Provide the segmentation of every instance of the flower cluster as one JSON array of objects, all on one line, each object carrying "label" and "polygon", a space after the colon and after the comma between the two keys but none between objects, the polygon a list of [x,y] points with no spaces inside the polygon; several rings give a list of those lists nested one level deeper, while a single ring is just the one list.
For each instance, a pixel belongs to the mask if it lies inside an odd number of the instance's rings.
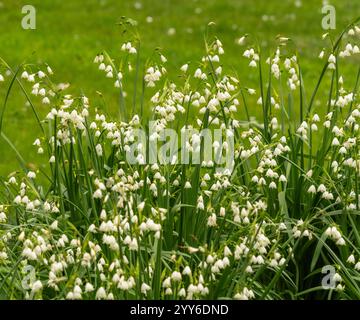
[{"label": "flower cluster", "polygon": [[[33,70],[33,66],[25,66],[20,81],[28,82],[32,96],[48,106],[48,113],[44,121],[38,122],[46,136],[36,138],[33,145],[46,161],[46,169],[26,169],[24,173],[14,172],[4,181],[0,196],[0,268],[12,277],[3,280],[2,287],[13,286],[11,290],[4,290],[25,299],[124,299],[135,298],[208,299],[225,297],[244,300],[258,298],[279,298],[279,290],[294,291],[293,277],[306,283],[314,280],[315,268],[331,262],[339,266],[333,280],[338,283],[336,293],[350,295],[353,286],[343,268],[345,261],[354,274],[360,270],[360,264],[350,252],[359,253],[353,242],[358,240],[357,230],[348,230],[356,225],[356,213],[360,205],[358,186],[360,163],[360,106],[356,94],[340,75],[337,80],[336,95],[331,92],[327,110],[313,110],[311,105],[300,117],[300,122],[289,117],[284,100],[276,86],[281,84],[283,71],[288,85],[286,96],[292,97],[300,86],[299,64],[296,55],[283,56],[278,48],[273,56],[267,59],[269,69],[268,94],[261,88],[257,103],[264,108],[261,120],[247,120],[243,114],[248,113],[246,98],[254,105],[253,96],[258,90],[244,87],[236,75],[226,73],[219,61],[225,50],[220,40],[215,39],[197,67],[192,71],[187,63],[180,68],[185,83],[181,85],[166,77],[166,58],[160,54],[161,62],[147,65],[142,79],[146,109],[145,114],[135,106],[130,118],[123,113],[120,120],[110,119],[84,95],[77,96],[66,92],[66,85],[56,86],[52,81],[52,69],[48,66],[42,70]],[[177,155],[172,155],[171,163],[164,165],[159,158],[150,163],[148,154],[142,150],[153,141],[166,148],[165,130],[174,128],[187,137],[184,149],[193,158],[199,153],[199,164],[177,163]],[[115,79],[115,86],[121,89],[121,98],[126,100],[127,72],[132,68],[128,61],[117,64],[105,54],[98,54],[94,61],[106,77]],[[225,137],[234,138],[234,153],[230,167],[218,171],[215,160],[204,156],[205,145],[211,149],[211,154],[222,156],[231,147]],[[261,67],[260,53],[250,46],[244,53],[251,67]],[[336,77],[337,50],[332,50],[323,69]],[[210,143],[199,133],[201,129],[222,130]],[[356,45],[347,44],[339,56],[347,57],[360,51]],[[120,49],[127,55],[138,54],[132,42],[125,42]],[[137,141],[137,131],[145,127],[149,133],[144,141]],[[126,162],[129,153],[135,154],[135,163]],[[23,279],[28,271],[30,280],[25,286]],[[310,270],[307,262],[309,254],[313,255]],[[144,123],[150,113],[153,122]],[[272,86],[273,77],[279,82]],[[43,174],[49,183],[42,182]]]}]

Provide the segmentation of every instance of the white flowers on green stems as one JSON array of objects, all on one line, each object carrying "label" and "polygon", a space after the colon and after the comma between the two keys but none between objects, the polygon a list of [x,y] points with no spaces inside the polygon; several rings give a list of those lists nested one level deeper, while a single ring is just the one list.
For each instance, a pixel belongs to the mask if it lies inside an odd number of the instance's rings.
[{"label": "white flowers on green stems", "polygon": [[187,64],[183,64],[185,65],[181,66],[180,70],[185,73],[187,72],[189,65]]},{"label": "white flowers on green stems", "polygon": [[154,87],[156,82],[159,81],[162,75],[161,71],[160,70],[157,66],[153,67],[149,67],[146,71],[146,75],[145,73],[144,79],[148,87]]},{"label": "white flowers on green stems", "polygon": [[340,246],[345,245],[346,243],[341,234],[336,227],[337,226],[332,226],[334,227],[328,227],[325,232],[326,235],[335,241],[336,244]]},{"label": "white flowers on green stems", "polygon": [[32,171],[29,171],[27,175],[28,178],[31,179],[35,179],[36,177],[36,173]]},{"label": "white flowers on green stems", "polygon": [[329,62],[328,67],[329,69],[334,70],[336,69],[336,57],[332,54],[331,53],[328,59],[328,64]]},{"label": "white flowers on green stems", "polygon": [[[73,299],[175,298],[196,299],[212,297],[214,287],[219,286],[219,295],[239,299],[256,299],[268,285],[273,273],[283,269],[286,275],[288,264],[300,259],[298,247],[314,247],[327,237],[338,246],[348,246],[353,239],[331,213],[346,210],[349,215],[360,206],[355,182],[359,163],[357,150],[360,113],[355,95],[344,77],[338,77],[338,92],[330,102],[327,115],[319,107],[324,101],[315,101],[314,108],[289,127],[284,123],[288,116],[284,97],[277,86],[284,80],[286,95],[295,101],[300,82],[300,67],[296,56],[283,47],[288,40],[281,38],[281,45],[267,61],[273,86],[267,95],[257,89],[248,88],[233,73],[228,74],[223,58],[224,50],[221,40],[215,39],[199,64],[190,71],[188,62],[177,70],[184,85],[172,83],[164,68],[167,58],[158,52],[154,61],[147,61],[143,80],[150,98],[144,95],[144,105],[152,114],[154,122],[149,141],[158,143],[163,129],[178,127],[181,134],[194,128],[184,148],[190,152],[200,151],[201,134],[195,130],[205,127],[224,129],[224,135],[234,137],[234,170],[217,171],[213,159],[204,159],[198,168],[185,164],[186,171],[174,161],[169,166],[158,163],[146,163],[146,157],[140,153],[144,144],[134,146],[136,130],[144,126],[143,120],[137,113],[115,122],[103,114],[100,108],[94,108],[86,96],[70,95],[47,84],[53,71],[47,66],[39,69],[27,65],[21,74],[22,82],[28,82],[34,98],[47,105],[48,113],[45,121],[48,135],[36,139],[33,144],[39,154],[45,154],[52,185],[50,190],[40,185],[44,168],[35,166],[24,175],[13,173],[4,181],[5,195],[1,194],[0,215],[0,239],[0,266],[10,272],[9,265],[14,265],[13,243],[17,243],[21,267],[32,267],[36,276],[31,288],[15,293],[22,297],[50,297],[48,291],[60,298]],[[121,46],[122,56],[130,60],[119,63],[102,53],[93,59],[104,76],[111,79],[127,101],[125,92],[137,49],[129,40]],[[267,127],[259,120],[244,121],[245,101],[249,97],[250,105],[268,106]],[[260,66],[260,53],[250,46],[243,52],[250,66],[256,68]],[[336,259],[347,262],[353,272],[360,270],[355,253],[345,258],[333,248]],[[212,152],[221,152],[231,147],[221,136],[209,142]],[[340,267],[335,275],[337,295],[349,289]],[[358,53],[357,45],[351,40],[341,49],[344,57]],[[137,152],[137,164],[129,166],[124,159],[124,154],[133,150]],[[336,69],[337,59],[335,52],[328,57],[328,69]],[[254,284],[254,275],[265,271],[265,277]],[[282,295],[274,290],[267,297],[274,298]],[[324,245],[319,260],[328,253]],[[322,145],[326,154],[320,163]],[[188,111],[192,119],[185,123]],[[238,41],[243,46],[245,36]],[[319,58],[325,58],[325,48]],[[318,149],[317,140],[323,143]],[[353,28],[352,36],[358,32]]]},{"label": "white flowers on green stems", "polygon": [[131,54],[136,54],[137,52],[136,48],[132,46],[132,43],[131,42],[127,42],[127,43],[122,44],[121,49],[123,51],[125,51]]}]

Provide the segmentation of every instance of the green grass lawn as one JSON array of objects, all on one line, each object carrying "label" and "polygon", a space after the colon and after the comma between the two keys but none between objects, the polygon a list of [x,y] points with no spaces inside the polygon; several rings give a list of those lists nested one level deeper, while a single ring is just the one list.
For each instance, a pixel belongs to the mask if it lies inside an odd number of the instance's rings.
[{"label": "green grass lawn", "polygon": [[[121,44],[127,40],[127,36],[122,34],[118,23],[123,15],[137,21],[141,44],[141,54],[143,58],[150,56],[155,48],[161,48],[161,52],[168,58],[168,69],[169,73],[190,61],[194,63],[200,59],[204,51],[204,33],[207,25],[211,20],[216,24],[210,31],[224,43],[226,55],[225,64],[236,71],[249,85],[256,87],[255,79],[247,73],[247,60],[242,58],[243,48],[235,44],[235,40],[246,33],[250,34],[265,48],[276,48],[276,35],[287,36],[294,40],[301,55],[305,80],[315,82],[323,63],[316,57],[326,43],[320,39],[324,31],[321,27],[321,1],[303,1],[301,6],[295,4],[300,1],[284,0],[255,1],[251,0],[196,0],[151,0],[131,1],[101,0],[73,1],[53,0],[32,0],[31,4],[37,9],[37,30],[22,30],[21,25],[21,8],[29,1],[11,0],[2,0],[0,8],[0,55],[14,68],[23,62],[30,63],[46,62],[54,69],[56,82],[70,82],[74,94],[85,93],[91,100],[93,107],[102,106],[107,113],[117,115],[117,95],[110,80],[103,76],[92,62],[95,55],[105,49],[114,57],[119,53]],[[11,94],[5,115],[3,130],[29,163],[40,162],[32,145],[38,133],[31,109],[25,105],[26,99],[18,89]],[[352,0],[330,1],[337,9],[337,34],[351,20],[360,15],[360,2]],[[14,153],[1,138],[0,143],[1,156],[0,165],[0,174],[5,175],[18,168]],[[9,83],[9,79],[0,84],[1,109]],[[344,70],[345,78],[355,79],[356,73],[351,66]],[[35,102],[38,112],[43,116],[50,108]],[[169,28],[174,28],[176,32],[173,36],[168,35]],[[148,15],[154,19],[152,23],[145,22]],[[97,92],[104,93],[102,98]]]}]

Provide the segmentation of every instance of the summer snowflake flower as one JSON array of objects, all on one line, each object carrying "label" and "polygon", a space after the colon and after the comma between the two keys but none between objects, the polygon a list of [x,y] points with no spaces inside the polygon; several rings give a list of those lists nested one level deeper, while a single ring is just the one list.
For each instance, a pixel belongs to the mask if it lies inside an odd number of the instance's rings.
[{"label": "summer snowflake flower", "polygon": [[43,288],[43,286],[40,280],[38,280],[34,282],[31,287],[32,292],[35,293],[39,291]]},{"label": "summer snowflake flower", "polygon": [[181,66],[180,70],[185,73],[187,72],[188,68],[188,64],[185,64]]},{"label": "summer snowflake flower", "polygon": [[355,264],[355,258],[353,254],[352,254],[348,257],[347,261],[348,263]]},{"label": "summer snowflake flower", "polygon": [[36,177],[36,176],[35,172],[31,171],[29,171],[27,175],[28,178],[31,179],[35,179]]},{"label": "summer snowflake flower", "polygon": [[149,290],[150,292],[151,288],[148,284],[144,283],[142,283],[141,288],[141,292],[146,295]]},{"label": "summer snowflake flower", "polygon": [[158,68],[158,67],[154,66],[156,67],[151,67],[146,70],[146,74],[144,78],[145,82],[146,82],[148,87],[153,87],[155,86],[155,82],[159,81],[162,75],[162,74]]},{"label": "summer snowflake flower", "polygon": [[190,182],[188,180],[185,184],[184,188],[187,189],[191,189],[192,187]]},{"label": "summer snowflake flower", "polygon": [[98,300],[102,300],[107,298],[107,295],[105,289],[102,287],[101,287],[97,290],[96,295],[96,299]]}]

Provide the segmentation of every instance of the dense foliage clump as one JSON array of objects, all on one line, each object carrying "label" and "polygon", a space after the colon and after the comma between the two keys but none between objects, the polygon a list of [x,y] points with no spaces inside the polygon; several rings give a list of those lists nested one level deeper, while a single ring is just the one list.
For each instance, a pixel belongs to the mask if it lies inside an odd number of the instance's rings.
[{"label": "dense foliage clump", "polygon": [[[24,172],[11,174],[0,184],[0,297],[11,299],[210,299],[226,298],[245,299],[359,298],[360,242],[359,224],[360,108],[358,98],[359,70],[354,83],[348,83],[341,77],[341,64],[359,55],[359,27],[353,24],[327,49],[319,54],[324,64],[314,91],[306,90],[298,55],[288,45],[288,39],[280,38],[279,46],[271,57],[263,60],[259,47],[249,45],[249,39],[242,38],[241,45],[248,45],[242,55],[249,60],[249,69],[240,71],[241,76],[223,71],[224,50],[220,39],[206,42],[206,54],[198,65],[182,65],[176,85],[167,74],[165,57],[160,52],[155,60],[149,59],[144,67],[139,64],[139,44],[135,38],[122,44],[122,59],[117,62],[104,53],[98,54],[94,62],[114,86],[119,95],[119,119],[109,119],[85,96],[68,95],[66,86],[53,84],[51,67],[25,65],[14,72],[3,60],[3,68],[12,72],[8,94],[15,83],[19,83],[33,110],[44,135],[34,140],[34,147],[49,160],[46,169],[30,170],[18,153]],[[155,142],[156,150],[167,147],[166,130],[177,133],[189,132],[185,142],[177,144],[167,163],[159,154],[150,162],[149,144]],[[210,145],[200,132],[205,129],[223,132],[211,141],[214,158],[207,158],[203,150]],[[259,88],[247,88],[241,79],[252,71],[259,80]],[[49,106],[47,118],[41,122],[37,113],[37,102]],[[328,97],[319,97],[320,86],[328,87]],[[185,151],[190,154],[190,162],[182,162],[181,154]],[[324,281],[323,267],[329,271],[329,281]],[[128,76],[136,72],[135,83],[129,83]],[[139,132],[144,132],[145,140],[139,141]],[[230,161],[217,162],[229,155]],[[260,113],[263,117],[256,119],[252,115]],[[146,93],[151,93],[151,99],[146,99]]]}]

